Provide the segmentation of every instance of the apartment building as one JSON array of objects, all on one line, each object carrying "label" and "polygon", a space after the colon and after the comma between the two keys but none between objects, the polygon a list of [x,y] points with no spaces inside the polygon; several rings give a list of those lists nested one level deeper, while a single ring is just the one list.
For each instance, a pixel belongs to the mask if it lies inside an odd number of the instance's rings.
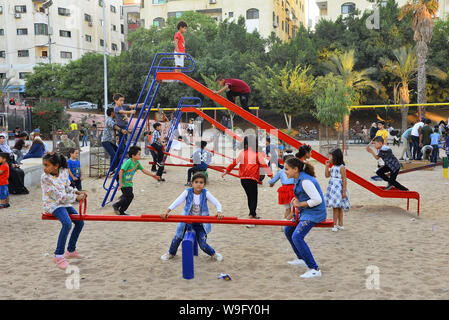
[{"label": "apartment building", "polygon": [[[124,31],[122,11],[122,0],[79,0],[75,1],[67,0],[0,0],[0,78],[12,77],[12,81],[19,91],[23,91],[27,73],[31,73],[36,63],[56,63],[65,64],[72,60],[78,59],[87,52],[103,52],[105,48],[112,55],[119,55],[124,45]],[[103,23],[103,4],[105,5],[106,17],[106,40],[104,36]]]},{"label": "apartment building", "polygon": [[[319,9],[319,15],[315,18],[316,22],[321,18],[334,21],[341,15],[343,16],[355,11],[357,9],[362,13],[366,10],[371,10],[377,5],[373,3],[366,0],[315,0],[317,5]],[[449,13],[449,0],[439,0],[440,7],[438,16],[445,19]],[[409,0],[396,0],[399,6],[400,7],[406,4]],[[386,0],[381,2],[386,4]]]},{"label": "apartment building", "polygon": [[140,16],[140,6],[141,0],[123,0],[123,5],[124,27],[125,45],[125,49],[128,50],[131,44],[128,39],[128,35],[136,30],[142,26]]},{"label": "apartment building", "polygon": [[180,17],[184,11],[196,11],[210,16],[217,21],[222,21],[227,19],[236,21],[240,15],[246,19],[246,27],[249,33],[256,30],[260,33],[262,37],[268,37],[273,31],[281,40],[287,40],[293,37],[301,24],[306,25],[306,0],[202,0],[141,0],[141,18],[146,28],[153,26],[163,26],[168,18],[173,17]]}]

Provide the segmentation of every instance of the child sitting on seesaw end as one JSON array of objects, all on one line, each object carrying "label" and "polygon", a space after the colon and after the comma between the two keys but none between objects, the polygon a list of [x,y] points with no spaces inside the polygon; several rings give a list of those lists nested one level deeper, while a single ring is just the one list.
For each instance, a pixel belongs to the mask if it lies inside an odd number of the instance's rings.
[{"label": "child sitting on seesaw end", "polygon": [[[192,182],[192,187],[185,190],[169,207],[165,212],[160,215],[162,219],[166,219],[169,215],[170,212],[180,205],[185,202],[185,205],[183,211],[183,215],[205,216],[209,216],[209,210],[207,204],[208,200],[216,207],[218,220],[223,217],[221,204],[205,187],[207,180],[205,174],[198,172],[193,175]],[[168,260],[174,258],[181,243],[188,228],[194,229],[196,235],[196,239],[200,248],[207,254],[217,261],[222,261],[222,255],[218,253],[206,243],[207,235],[211,230],[211,224],[205,223],[195,223],[189,224],[183,223],[179,223],[176,230],[176,233],[170,245],[169,252],[160,257],[163,260]]]},{"label": "child sitting on seesaw end", "polygon": [[[288,178],[286,174],[284,169],[279,170],[275,176],[268,182],[271,188],[280,179],[282,186],[277,190],[278,194],[278,204],[283,205],[285,209],[284,216],[285,219],[289,220],[293,217],[293,213],[291,209],[291,200],[295,197],[294,192],[294,188],[297,181],[293,178]],[[284,164],[287,159],[295,156],[291,154],[283,156]]]}]

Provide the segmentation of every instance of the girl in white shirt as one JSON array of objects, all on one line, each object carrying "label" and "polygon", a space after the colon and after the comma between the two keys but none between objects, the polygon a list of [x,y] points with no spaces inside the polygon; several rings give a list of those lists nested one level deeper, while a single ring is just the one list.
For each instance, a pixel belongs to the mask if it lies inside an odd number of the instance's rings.
[{"label": "girl in white shirt", "polygon": [[[220,220],[223,216],[221,203],[205,188],[206,182],[206,176],[201,172],[197,172],[192,179],[192,187],[185,190],[169,207],[166,211],[160,215],[162,219],[166,219],[169,215],[170,212],[180,205],[185,202],[185,205],[183,211],[183,215],[209,216],[209,210],[207,204],[208,201],[216,207],[217,211],[216,217]],[[206,223],[193,223],[189,225],[185,223],[179,223],[177,227],[175,236],[169,248],[169,252],[160,257],[163,260],[168,260],[173,258],[176,254],[177,250],[183,239],[185,233],[189,226],[194,230],[199,247],[207,254],[217,261],[222,261],[222,255],[218,253],[206,243],[207,235],[211,230],[211,225]]]}]

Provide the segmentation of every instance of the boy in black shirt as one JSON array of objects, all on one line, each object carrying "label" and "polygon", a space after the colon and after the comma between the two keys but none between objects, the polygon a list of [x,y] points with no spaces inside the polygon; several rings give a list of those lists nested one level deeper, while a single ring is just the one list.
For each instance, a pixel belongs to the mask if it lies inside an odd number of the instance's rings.
[{"label": "boy in black shirt", "polygon": [[[366,150],[373,155],[376,160],[381,159],[386,163],[380,168],[375,173],[384,180],[388,182],[388,184],[385,190],[390,190],[393,186],[400,190],[407,191],[409,190],[395,180],[399,172],[400,168],[400,164],[398,160],[394,155],[392,151],[388,146],[384,145],[384,141],[381,136],[377,136],[367,145]],[[375,147],[378,151],[377,156],[374,151],[369,147],[373,142]],[[389,177],[385,174],[390,171],[390,175]]]}]

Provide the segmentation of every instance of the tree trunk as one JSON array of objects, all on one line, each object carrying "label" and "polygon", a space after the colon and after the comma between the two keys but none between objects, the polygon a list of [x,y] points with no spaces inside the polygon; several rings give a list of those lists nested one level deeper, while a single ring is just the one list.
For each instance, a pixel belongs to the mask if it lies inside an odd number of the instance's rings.
[{"label": "tree trunk", "polygon": [[[427,45],[425,41],[419,41],[417,44],[417,52],[418,74],[418,83],[417,85],[418,91],[417,104],[423,104],[427,102],[426,97],[426,58],[428,49]],[[425,106],[418,106],[418,117],[420,118],[424,117],[425,111]]]},{"label": "tree trunk", "polygon": [[289,129],[290,131],[291,127],[292,116],[287,114],[285,112],[283,113],[285,122],[286,122],[287,128],[288,129]]},{"label": "tree trunk", "polygon": [[[403,105],[406,104],[410,103],[408,84],[403,82],[402,86],[399,91],[399,95],[400,99],[399,103]],[[408,106],[406,107],[401,107],[401,124],[402,132],[406,132],[404,131],[407,130],[408,125],[408,114],[409,108]]]}]

